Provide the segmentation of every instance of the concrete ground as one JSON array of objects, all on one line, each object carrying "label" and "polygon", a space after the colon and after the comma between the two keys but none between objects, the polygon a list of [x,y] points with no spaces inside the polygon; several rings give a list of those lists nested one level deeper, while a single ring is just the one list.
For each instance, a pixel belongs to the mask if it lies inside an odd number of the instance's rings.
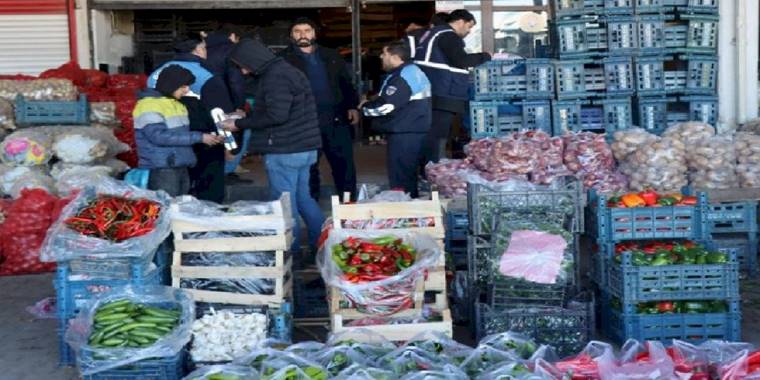
[{"label": "concrete ground", "polygon": [[[56,295],[52,285],[53,276],[49,274],[23,276],[0,277],[0,287],[3,291],[0,297],[0,341],[6,345],[0,352],[0,380],[69,380],[78,378],[78,372],[72,368],[58,368],[58,348],[57,323],[56,319],[37,319],[26,311],[27,307],[31,306],[41,299]],[[760,346],[760,279],[756,278],[751,280],[743,280],[743,339]],[[359,183],[386,184],[385,173],[385,148],[378,146],[358,148],[356,153],[359,176]],[[237,185],[230,189],[230,198],[239,199],[264,199],[266,195],[266,178],[259,158],[249,158],[244,165],[252,171],[243,175],[244,178],[253,179],[253,184]],[[322,339],[328,332],[322,328],[299,329],[294,332],[294,337],[299,340]],[[466,327],[460,327],[455,330],[455,336],[460,337],[463,342],[470,343]],[[322,170],[323,184],[331,184],[329,168],[323,159]],[[329,185],[322,193],[322,206],[329,213]]]}]

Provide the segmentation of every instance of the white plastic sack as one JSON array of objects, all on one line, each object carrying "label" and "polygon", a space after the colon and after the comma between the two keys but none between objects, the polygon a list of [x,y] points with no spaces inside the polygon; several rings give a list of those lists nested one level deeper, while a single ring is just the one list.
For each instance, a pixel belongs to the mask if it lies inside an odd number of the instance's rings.
[{"label": "white plastic sack", "polygon": [[105,128],[92,127],[88,126],[83,127],[61,127],[57,132],[52,148],[55,155],[62,161],[67,163],[82,164],[90,163],[102,158],[109,157],[113,157],[121,153],[129,152],[129,146],[119,141],[113,134],[112,130]]},{"label": "white plastic sack", "polygon": [[[113,289],[109,292],[103,293],[87,303],[70,323],[65,336],[66,341],[76,352],[77,362],[81,372],[85,376],[137,362],[144,359],[160,357],[170,357],[176,355],[189,342],[191,335],[191,324],[195,317],[195,305],[189,293],[174,288],[162,286],[153,286],[137,287],[128,286]],[[150,346],[142,348],[96,348],[89,345],[88,341],[92,328],[94,316],[101,305],[123,299],[128,299],[136,303],[160,306],[170,305],[181,309],[181,315],[177,325],[173,330]]]},{"label": "white plastic sack", "polygon": [[17,131],[7,136],[0,144],[0,159],[5,163],[9,165],[20,166],[31,166],[44,165],[51,159],[52,155],[51,147],[52,145],[52,139],[49,129],[44,127],[36,127]]},{"label": "white plastic sack", "polygon": [[266,202],[240,201],[227,205],[220,205],[212,202],[199,200],[192,196],[186,195],[173,199],[170,215],[172,220],[183,221],[219,230],[232,231],[267,231],[272,234],[288,230],[292,225],[292,218],[290,214],[277,219],[273,218],[264,219],[254,225],[241,225],[239,221],[233,220],[227,222],[217,217],[233,216],[272,215],[278,201]]}]

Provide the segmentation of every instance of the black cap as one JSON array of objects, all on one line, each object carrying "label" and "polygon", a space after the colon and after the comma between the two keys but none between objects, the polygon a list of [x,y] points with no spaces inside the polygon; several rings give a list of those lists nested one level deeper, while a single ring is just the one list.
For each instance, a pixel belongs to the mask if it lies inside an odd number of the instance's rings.
[{"label": "black cap", "polygon": [[197,46],[203,42],[203,40],[199,34],[192,34],[180,38],[174,41],[173,46],[174,51],[178,53],[189,53],[193,51]]},{"label": "black cap", "polygon": [[190,85],[195,82],[195,78],[190,71],[178,65],[170,65],[161,70],[155,86],[156,90],[167,97],[172,97],[174,92],[181,87],[186,85]]}]

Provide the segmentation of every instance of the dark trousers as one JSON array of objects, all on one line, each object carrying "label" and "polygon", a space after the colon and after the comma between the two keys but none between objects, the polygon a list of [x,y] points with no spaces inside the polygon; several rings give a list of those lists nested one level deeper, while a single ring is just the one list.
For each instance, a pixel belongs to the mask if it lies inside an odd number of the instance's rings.
[{"label": "dark trousers", "polygon": [[406,133],[402,134],[387,134],[387,168],[390,188],[401,188],[408,193],[414,198],[418,197],[417,173],[416,171],[419,160],[420,151],[426,137],[424,133]]},{"label": "dark trousers", "polygon": [[429,162],[437,163],[441,159],[446,157],[446,146],[453,122],[457,114],[453,112],[437,109],[433,109],[432,114],[432,121],[431,128],[425,138],[421,154],[422,160],[421,164],[423,168]]},{"label": "dark trousers", "polygon": [[[356,169],[353,154],[353,140],[351,132],[352,126],[337,124],[326,128],[321,128],[322,132],[322,140],[323,146],[321,152],[327,159],[331,169],[337,194],[342,198],[343,193],[347,192],[351,193],[352,199],[356,197],[357,188]],[[314,199],[319,199],[320,191],[319,158],[316,163],[310,168],[310,193]]]},{"label": "dark trousers", "polygon": [[150,169],[150,174],[148,184],[148,189],[156,191],[157,190],[163,190],[173,197],[188,194],[190,187],[190,180],[187,168],[184,167],[180,168],[170,168]]},{"label": "dark trousers", "polygon": [[219,146],[209,148],[204,146],[195,146],[194,149],[197,159],[197,163],[195,167],[191,168],[189,172],[191,180],[191,194],[199,199],[219,203],[223,203],[225,198],[225,176],[224,171],[225,163],[223,147]]}]

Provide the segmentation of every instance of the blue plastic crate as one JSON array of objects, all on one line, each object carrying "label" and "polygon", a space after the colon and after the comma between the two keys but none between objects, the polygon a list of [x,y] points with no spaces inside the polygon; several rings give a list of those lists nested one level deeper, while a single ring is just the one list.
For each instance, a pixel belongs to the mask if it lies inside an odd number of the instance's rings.
[{"label": "blue plastic crate", "polygon": [[540,307],[500,310],[494,309],[485,304],[479,303],[475,304],[473,323],[477,341],[488,335],[510,331],[520,333],[530,338],[538,344],[545,344],[553,346],[562,357],[579,352],[593,337],[595,326],[595,302],[592,295],[584,293],[575,300],[570,302],[567,307]]},{"label": "blue plastic crate", "polygon": [[160,281],[161,268],[155,268],[146,273],[142,276],[128,279],[99,279],[71,280],[69,268],[66,262],[59,262],[57,267],[56,276],[54,280],[54,286],[56,290],[57,302],[57,311],[59,319],[67,319],[73,317],[82,305],[100,293],[106,292],[115,287],[129,285],[158,285]]},{"label": "blue plastic crate", "polygon": [[595,105],[602,105],[603,119],[602,127],[606,133],[611,134],[619,130],[626,130],[632,128],[632,107],[630,98],[627,97],[623,98],[612,98],[596,100],[594,102]]},{"label": "blue plastic crate", "polygon": [[661,0],[665,6],[671,9],[676,7],[680,13],[696,13],[717,14],[719,9],[719,0]]},{"label": "blue plastic crate", "polygon": [[634,93],[635,89],[633,74],[633,65],[630,57],[610,57],[602,60],[604,67],[606,90],[606,95],[610,97],[624,95],[630,95]]},{"label": "blue plastic crate", "polygon": [[57,263],[59,267],[63,265],[69,276],[76,275],[85,275],[89,278],[106,279],[124,279],[144,277],[151,267],[151,264],[157,256],[158,250],[152,254],[142,258],[138,258],[130,257],[126,258],[102,259],[91,257],[84,257],[80,259],[66,261]]},{"label": "blue plastic crate", "polygon": [[684,55],[679,58],[687,62],[686,86],[685,93],[690,94],[701,94],[712,95],[717,93],[718,65],[718,56],[690,55]]},{"label": "blue plastic crate", "polygon": [[604,127],[604,111],[602,105],[593,104],[588,100],[561,100],[552,102],[553,124],[553,133],[558,136],[568,133],[584,131],[603,131]]},{"label": "blue plastic crate", "polygon": [[590,278],[593,284],[596,284],[599,288],[606,286],[606,277],[607,273],[606,266],[606,253],[605,248],[607,244],[595,242],[590,253]]},{"label": "blue plastic crate", "polygon": [[712,125],[716,125],[718,118],[718,100],[717,96],[686,96],[679,97],[679,101],[684,102],[688,104],[688,121],[698,121]]},{"label": "blue plastic crate", "polygon": [[661,54],[665,52],[666,45],[665,40],[665,23],[671,17],[662,15],[642,15],[638,17],[637,30],[637,40],[638,54],[643,55],[650,55]]},{"label": "blue plastic crate", "polygon": [[584,58],[606,54],[607,50],[607,30],[605,25],[599,22],[598,18],[582,18],[580,19],[553,21],[552,26],[554,45],[556,46],[557,54],[561,59]]},{"label": "blue plastic crate", "polygon": [[[631,252],[622,252],[621,257],[621,262],[617,263],[614,258],[614,243],[609,243],[605,250],[607,275],[607,282],[605,288],[611,295],[619,298],[625,302],[638,302],[676,300],[739,300],[739,266],[737,258],[737,250],[727,249],[728,260],[727,264],[685,265],[639,266],[633,265]],[[705,247],[711,251],[717,249],[713,243],[704,243]]]},{"label": "blue plastic crate", "polygon": [[707,195],[701,191],[697,194],[698,204],[694,206],[643,207],[639,208],[613,208],[607,207],[607,196],[591,191],[589,201],[590,206],[589,233],[599,241],[616,242],[630,240],[675,239],[706,240],[706,235],[708,231],[705,213],[707,202]]},{"label": "blue plastic crate", "polygon": [[640,341],[651,340],[661,341],[669,344],[674,338],[697,344],[710,339],[733,341],[741,340],[741,315],[739,302],[729,302],[729,311],[724,313],[686,314],[624,314],[619,310],[615,310],[605,299],[601,307],[602,321],[601,325],[604,333],[616,343],[621,344],[628,339],[636,339]]},{"label": "blue plastic crate", "polygon": [[604,14],[618,14],[629,15],[634,13],[635,0],[604,0]]},{"label": "blue plastic crate", "polygon": [[445,248],[446,252],[451,259],[451,263],[454,269],[463,268],[467,267],[467,239],[463,240],[446,241]]},{"label": "blue plastic crate", "polygon": [[550,59],[520,59],[518,60],[495,60],[476,67],[473,71],[473,96],[475,100],[501,100],[513,98],[546,99],[552,99],[554,92],[554,74]]},{"label": "blue plastic crate", "polygon": [[636,0],[635,5],[635,12],[638,14],[660,14],[665,12],[668,7],[664,5],[664,0]]},{"label": "blue plastic crate", "polygon": [[650,57],[635,57],[635,69],[636,91],[639,96],[645,96],[664,95],[666,90],[665,87],[665,82],[664,61],[668,58],[661,56],[654,56]]},{"label": "blue plastic crate", "polygon": [[606,89],[605,74],[603,66],[591,60],[572,60],[570,61],[556,61],[554,65],[557,81],[556,85],[557,89],[557,100],[585,98],[595,93],[604,93]]},{"label": "blue plastic crate", "polygon": [[174,356],[163,358],[155,358],[142,360],[132,364],[104,371],[91,375],[82,376],[84,380],[182,380],[185,370],[185,361],[187,356],[186,352],[182,350]]},{"label": "blue plastic crate", "polygon": [[64,319],[65,320],[59,320],[59,329],[57,329],[59,357],[59,367],[71,367],[76,366],[76,356],[75,352],[68,344],[65,340],[65,333],[68,320]]},{"label": "blue plastic crate", "polygon": [[743,202],[735,202],[716,204],[710,204],[706,215],[709,231],[712,234],[733,233],[749,232],[753,235],[757,233],[758,229],[757,220],[757,209],[758,203],[755,201],[747,201]]},{"label": "blue plastic crate", "polygon": [[469,227],[468,215],[467,210],[448,210],[446,213],[446,220],[445,227],[447,240],[465,240]]},{"label": "blue plastic crate", "polygon": [[499,136],[522,130],[540,130],[551,134],[551,115],[550,100],[524,100],[522,101],[476,101],[470,102],[471,138],[478,138]]},{"label": "blue plastic crate", "polygon": [[685,53],[712,54],[717,54],[718,33],[719,25],[719,17],[711,15],[702,15],[682,14],[680,17],[681,23],[666,24],[664,32],[665,40],[665,46],[671,51]]},{"label": "blue plastic crate", "polygon": [[20,94],[16,96],[15,105],[15,120],[17,125],[33,125],[76,124],[80,125],[89,124],[89,104],[85,95],[81,95],[77,101],[28,101]]},{"label": "blue plastic crate", "polygon": [[326,286],[321,277],[317,277],[309,281],[300,276],[294,276],[293,281],[293,291],[294,313],[294,318],[322,318],[329,316]]},{"label": "blue plastic crate", "polygon": [[574,16],[590,14],[596,14],[604,9],[605,0],[557,0],[552,2],[555,15],[558,17]]},{"label": "blue plastic crate", "polygon": [[665,130],[668,124],[668,104],[677,101],[678,98],[654,97],[652,98],[636,98],[636,109],[635,124],[651,133],[658,134]]},{"label": "blue plastic crate", "polygon": [[720,235],[713,238],[716,246],[719,251],[724,252],[736,251],[737,253],[740,270],[745,272],[753,276],[758,273],[758,241],[756,235],[744,236],[737,236],[737,234],[731,234],[729,235]]},{"label": "blue plastic crate", "polygon": [[[637,20],[633,17],[608,17],[605,19],[607,35],[606,45],[609,55],[629,55],[636,52],[638,43]],[[633,14],[632,10],[627,13]]]}]

